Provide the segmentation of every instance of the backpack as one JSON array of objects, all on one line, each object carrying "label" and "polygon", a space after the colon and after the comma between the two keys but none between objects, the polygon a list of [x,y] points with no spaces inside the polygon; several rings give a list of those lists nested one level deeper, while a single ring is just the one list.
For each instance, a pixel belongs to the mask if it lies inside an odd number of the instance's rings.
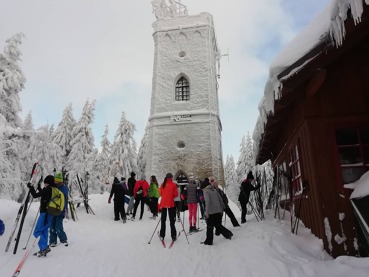
[{"label": "backpack", "polygon": [[54,216],[60,215],[64,210],[65,202],[65,197],[62,191],[55,187],[52,187],[52,193],[51,198],[47,206],[47,213]]}]

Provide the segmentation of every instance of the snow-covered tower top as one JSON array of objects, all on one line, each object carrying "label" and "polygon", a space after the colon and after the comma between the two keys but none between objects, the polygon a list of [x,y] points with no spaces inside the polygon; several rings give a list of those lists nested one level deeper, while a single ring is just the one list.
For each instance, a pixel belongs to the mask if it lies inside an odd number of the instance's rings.
[{"label": "snow-covered tower top", "polygon": [[181,3],[181,0],[176,1],[172,0],[169,0],[169,4],[164,0],[154,0],[150,3],[152,3],[153,12],[155,15],[157,19],[175,18],[176,17],[180,16],[184,16],[188,14],[187,7]]}]

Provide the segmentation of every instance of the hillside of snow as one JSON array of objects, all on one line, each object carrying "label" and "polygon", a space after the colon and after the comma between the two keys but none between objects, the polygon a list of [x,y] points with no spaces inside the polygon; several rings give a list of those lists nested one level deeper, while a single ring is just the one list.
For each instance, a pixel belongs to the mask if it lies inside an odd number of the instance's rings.
[{"label": "hillside of snow", "polygon": [[[87,214],[83,204],[77,210],[79,221],[65,220],[64,227],[68,236],[69,246],[58,245],[45,257],[38,258],[31,254],[38,251],[37,244],[27,259],[19,276],[35,276],[39,277],[50,276],[66,277],[75,276],[103,277],[110,276],[187,276],[246,276],[250,277],[263,276],[283,277],[290,276],[336,276],[350,276],[361,277],[368,276],[369,268],[369,258],[359,258],[343,256],[333,260],[323,249],[322,242],[301,225],[297,236],[290,233],[289,218],[284,221],[274,220],[274,211],[267,212],[265,221],[258,222],[252,214],[247,216],[247,223],[237,228],[233,227],[227,217],[226,225],[234,234],[232,240],[214,236],[214,246],[206,246],[199,243],[205,240],[205,230],[188,236],[189,244],[183,231],[171,249],[163,248],[156,233],[150,245],[148,242],[158,222],[150,219],[151,214],[146,208],[142,221],[129,221],[125,224],[113,220],[113,204],[107,204],[109,194],[90,195],[90,205],[96,215]],[[0,262],[1,276],[11,276],[25,253],[25,246],[39,206],[37,202],[33,203],[27,216],[17,254],[13,256],[14,241],[8,253],[4,252],[20,204],[9,200],[0,200],[0,218],[4,221],[6,228],[4,235],[0,237]],[[240,219],[240,210],[231,202],[231,207],[237,218]],[[186,211],[184,223],[186,232],[189,228]],[[169,225],[168,223],[166,241],[170,244]],[[176,222],[177,231],[182,230],[181,224]],[[35,238],[31,237],[28,248],[32,245]],[[205,228],[205,223],[200,221],[200,228]]]}]

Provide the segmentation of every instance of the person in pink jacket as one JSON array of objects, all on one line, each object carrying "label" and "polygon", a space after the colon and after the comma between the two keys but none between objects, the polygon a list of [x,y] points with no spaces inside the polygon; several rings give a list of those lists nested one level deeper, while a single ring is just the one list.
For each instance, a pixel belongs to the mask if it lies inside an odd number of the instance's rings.
[{"label": "person in pink jacket", "polygon": [[164,241],[166,229],[166,220],[167,214],[169,214],[169,218],[171,230],[171,237],[174,242],[177,238],[177,234],[175,226],[175,221],[176,213],[174,199],[178,196],[178,192],[176,184],[172,180],[173,176],[171,173],[167,173],[163,183],[158,190],[161,197],[160,207],[161,205],[161,222],[160,239]]},{"label": "person in pink jacket", "polygon": [[142,218],[144,211],[144,205],[146,202],[148,190],[149,190],[150,186],[146,180],[145,181],[146,176],[142,173],[141,179],[137,181],[136,182],[134,186],[133,192],[135,201],[134,210],[132,218],[134,221],[137,210],[139,204],[141,203],[140,220],[142,220]]}]

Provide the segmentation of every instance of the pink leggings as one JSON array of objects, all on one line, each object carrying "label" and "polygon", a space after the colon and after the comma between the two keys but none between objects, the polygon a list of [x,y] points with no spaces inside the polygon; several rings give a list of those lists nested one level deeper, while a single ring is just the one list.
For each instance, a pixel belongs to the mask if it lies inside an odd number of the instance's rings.
[{"label": "pink leggings", "polygon": [[197,203],[190,203],[188,204],[189,216],[189,223],[191,227],[192,227],[196,226],[197,214]]}]

